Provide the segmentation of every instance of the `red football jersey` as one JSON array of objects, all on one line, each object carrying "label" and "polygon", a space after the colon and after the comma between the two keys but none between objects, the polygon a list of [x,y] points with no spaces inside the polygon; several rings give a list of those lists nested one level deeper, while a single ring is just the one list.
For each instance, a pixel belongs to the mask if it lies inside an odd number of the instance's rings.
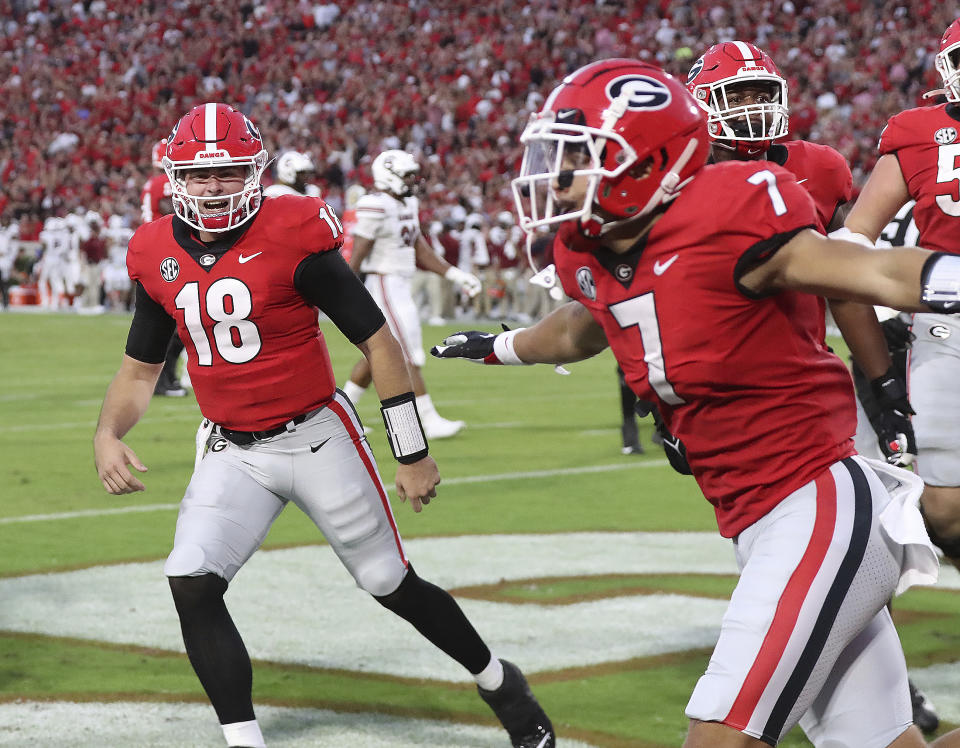
[{"label": "red football jersey", "polygon": [[767,152],[770,159],[791,172],[813,198],[818,220],[818,229],[825,234],[838,207],[852,199],[853,189],[852,173],[846,160],[838,151],[830,147],[802,140],[794,140],[776,144]]},{"label": "red football jersey", "polygon": [[336,387],[328,351],[318,324],[318,309],[304,300],[294,287],[294,270],[307,255],[341,248],[342,230],[330,208],[319,197],[283,196],[265,200],[243,235],[229,248],[201,244],[186,224],[170,215],[139,227],[129,244],[127,259],[129,276],[143,285],[146,292],[176,320],[178,333],[188,350],[188,369],[197,400],[203,415],[218,424],[236,430],[257,431],[275,427],[330,400]]},{"label": "red football jersey", "polygon": [[827,349],[814,323],[818,297],[789,291],[757,298],[737,285],[738,271],[774,251],[800,229],[818,225],[812,200],[790,173],[772,163],[731,161],[705,167],[682,191],[647,235],[629,252],[619,255],[602,248],[595,253],[574,251],[563,243],[563,230],[554,245],[554,259],[566,293],[586,306],[604,331],[628,382],[640,398],[657,402],[669,428],[685,442],[692,471],[707,499],[714,505],[721,534],[730,538],[767,513],[778,502],[838,460],[852,454],[856,415],[852,380],[844,363]]},{"label": "red football jersey", "polygon": [[911,198],[917,201],[912,213],[919,232],[919,244],[928,249],[960,255],[960,140],[960,112],[955,105],[945,104],[906,110],[891,118],[881,135],[879,149],[881,155],[895,153]]},{"label": "red football jersey", "polygon": [[145,185],[141,193],[141,219],[143,223],[148,223],[162,216],[160,201],[164,198],[170,198],[172,194],[171,186],[165,173],[161,173],[150,178]]},{"label": "red football jersey", "polygon": [[[800,140],[777,143],[768,150],[768,158],[791,172],[813,199],[817,216],[817,229],[825,234],[837,209],[852,198],[852,174],[845,158],[837,151],[831,147]],[[821,297],[818,301],[814,322],[819,330],[818,335],[822,340],[826,334],[826,301]]]}]

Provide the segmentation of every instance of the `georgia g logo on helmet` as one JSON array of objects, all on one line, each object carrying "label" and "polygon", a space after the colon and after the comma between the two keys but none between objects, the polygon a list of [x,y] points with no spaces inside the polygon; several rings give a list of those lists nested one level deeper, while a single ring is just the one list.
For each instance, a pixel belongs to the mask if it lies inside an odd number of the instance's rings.
[{"label": "georgia g logo on helmet", "polygon": [[704,65],[704,58],[702,55],[694,64],[691,68],[688,74],[687,83],[688,87],[693,82],[703,69]]},{"label": "georgia g logo on helmet", "polygon": [[655,111],[667,108],[672,100],[672,95],[667,85],[661,81],[651,77],[635,74],[615,78],[608,83],[606,92],[611,101],[625,95],[627,99],[627,109],[634,111]]}]

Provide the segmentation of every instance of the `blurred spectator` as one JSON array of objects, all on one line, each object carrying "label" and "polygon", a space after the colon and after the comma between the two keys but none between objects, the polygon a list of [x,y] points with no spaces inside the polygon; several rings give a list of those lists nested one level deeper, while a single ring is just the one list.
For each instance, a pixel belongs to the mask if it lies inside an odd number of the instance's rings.
[{"label": "blurred spectator", "polygon": [[126,217],[138,214],[137,191],[151,175],[150,146],[181,112],[211,97],[234,104],[272,133],[271,152],[298,151],[316,157],[318,188],[339,213],[350,185],[370,186],[370,155],[396,146],[419,157],[434,218],[443,222],[461,199],[489,225],[500,211],[513,209],[509,184],[520,158],[518,137],[528,117],[559,78],[588,61],[603,56],[640,56],[684,78],[694,50],[728,39],[756,40],[776,58],[792,90],[791,136],[823,142],[836,148],[851,162],[856,192],[874,165],[876,140],[889,115],[923,103],[920,95],[939,86],[932,64],[938,33],[957,17],[955,4],[916,0],[861,2],[857,0],[790,0],[765,4],[742,0],[639,3],[581,0],[495,0],[482,6],[468,3],[254,0],[240,4],[179,0],[169,3],[80,3],[63,0],[0,0],[0,93],[4,101],[0,127],[0,227],[21,221],[21,239],[36,239],[43,219],[82,210]]}]

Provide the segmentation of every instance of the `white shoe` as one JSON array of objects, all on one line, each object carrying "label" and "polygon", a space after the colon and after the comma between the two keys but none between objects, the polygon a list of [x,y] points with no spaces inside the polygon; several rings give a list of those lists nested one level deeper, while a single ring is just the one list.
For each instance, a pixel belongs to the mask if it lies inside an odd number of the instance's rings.
[{"label": "white shoe", "polygon": [[438,416],[428,419],[423,424],[425,433],[428,439],[441,439],[450,437],[455,435],[465,427],[465,422],[461,420],[451,421]]}]

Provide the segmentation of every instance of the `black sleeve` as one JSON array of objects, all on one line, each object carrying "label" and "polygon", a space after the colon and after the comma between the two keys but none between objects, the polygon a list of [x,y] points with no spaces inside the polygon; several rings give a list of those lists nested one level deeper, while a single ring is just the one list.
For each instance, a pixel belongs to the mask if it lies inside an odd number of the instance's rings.
[{"label": "black sleeve", "polygon": [[311,255],[303,260],[296,269],[294,276],[294,286],[305,300],[317,307],[327,315],[344,335],[354,344],[363,343],[386,323],[383,313],[363,284],[338,251],[327,251]]},{"label": "black sleeve", "polygon": [[162,363],[165,359],[168,344],[176,329],[176,322],[145,290],[141,283],[137,282],[135,292],[135,310],[128,335],[125,352],[128,356],[142,362],[151,364]]},{"label": "black sleeve", "polygon": [[754,244],[738,259],[734,269],[734,283],[737,289],[746,297],[752,299],[758,299],[772,295],[777,292],[758,294],[748,289],[740,283],[740,279],[749,271],[770,259],[782,247],[802,231],[808,229],[816,229],[815,225],[806,225],[778,234]]}]

